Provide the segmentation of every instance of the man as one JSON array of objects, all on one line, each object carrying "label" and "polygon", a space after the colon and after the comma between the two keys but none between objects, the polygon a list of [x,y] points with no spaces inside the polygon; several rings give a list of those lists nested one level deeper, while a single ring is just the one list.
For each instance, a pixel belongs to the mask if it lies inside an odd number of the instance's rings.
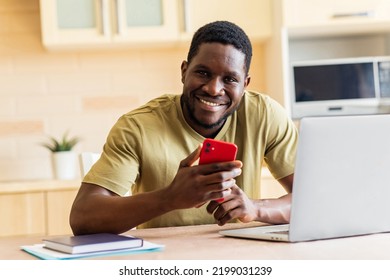
[{"label": "man", "polygon": [[[183,89],[182,95],[167,95],[154,99],[143,106],[122,116],[111,130],[99,160],[85,177],[72,208],[70,221],[74,234],[105,232],[121,233],[135,227],[141,228],[216,223],[221,225],[237,219],[242,222],[259,221],[271,223],[285,223],[289,221],[291,193],[279,199],[259,200],[261,164],[265,161],[272,173],[289,193],[292,191],[293,172],[297,137],[297,131],[293,123],[287,117],[282,107],[267,96],[245,90],[250,82],[249,70],[252,54],[252,49],[249,39],[241,28],[229,22],[218,21],[203,26],[194,34],[187,59],[181,66]],[[206,137],[235,143],[238,147],[237,161],[200,165],[196,163],[199,157],[201,144]],[[131,189],[132,196],[124,196]]]}]

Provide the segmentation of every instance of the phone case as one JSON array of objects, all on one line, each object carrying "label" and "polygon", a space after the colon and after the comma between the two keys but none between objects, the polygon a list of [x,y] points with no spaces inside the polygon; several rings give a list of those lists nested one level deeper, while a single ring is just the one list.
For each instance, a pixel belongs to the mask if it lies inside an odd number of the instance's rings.
[{"label": "phone case", "polygon": [[199,164],[204,164],[216,162],[222,162],[231,161],[235,160],[237,152],[237,147],[235,144],[231,143],[207,138],[204,140],[201,151],[199,162]]}]

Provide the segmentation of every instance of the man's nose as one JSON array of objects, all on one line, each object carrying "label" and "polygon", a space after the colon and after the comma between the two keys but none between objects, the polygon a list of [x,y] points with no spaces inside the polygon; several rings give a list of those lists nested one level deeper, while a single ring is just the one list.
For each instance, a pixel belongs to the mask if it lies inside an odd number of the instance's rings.
[{"label": "man's nose", "polygon": [[209,95],[216,96],[224,94],[224,85],[222,81],[218,78],[213,78],[215,79],[211,79],[203,86],[203,90],[209,94]]}]

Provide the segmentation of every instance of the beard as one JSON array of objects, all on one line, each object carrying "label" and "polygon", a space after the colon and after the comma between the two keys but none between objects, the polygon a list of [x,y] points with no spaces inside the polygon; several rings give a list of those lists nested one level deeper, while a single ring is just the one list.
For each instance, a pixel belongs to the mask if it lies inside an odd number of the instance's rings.
[{"label": "beard", "polygon": [[188,95],[182,94],[181,99],[181,104],[183,109],[185,108],[188,113],[188,115],[192,122],[201,127],[205,129],[212,129],[217,127],[221,127],[225,122],[227,118],[233,114],[237,109],[239,105],[239,104],[231,110],[228,112],[222,115],[218,120],[213,123],[207,123],[202,121],[195,116],[195,109],[194,105],[190,101],[190,97],[189,99]]}]

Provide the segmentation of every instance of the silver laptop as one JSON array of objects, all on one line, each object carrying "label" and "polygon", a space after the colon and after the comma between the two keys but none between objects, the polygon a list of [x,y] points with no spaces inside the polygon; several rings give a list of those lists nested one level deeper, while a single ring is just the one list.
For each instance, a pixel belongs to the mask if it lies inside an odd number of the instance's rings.
[{"label": "silver laptop", "polygon": [[390,231],[390,115],[369,115],[367,116],[349,116],[313,117],[303,118],[300,123],[300,135],[296,161],[290,220],[290,225],[277,225],[227,230],[219,231],[222,235],[234,237],[292,242],[316,240],[370,234]]}]

